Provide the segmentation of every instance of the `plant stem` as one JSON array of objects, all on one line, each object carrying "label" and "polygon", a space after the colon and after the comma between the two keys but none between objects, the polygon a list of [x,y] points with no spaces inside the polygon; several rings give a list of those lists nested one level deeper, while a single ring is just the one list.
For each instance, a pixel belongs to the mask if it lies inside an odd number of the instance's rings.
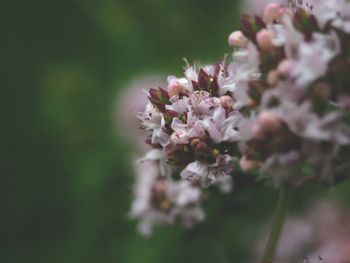
[{"label": "plant stem", "polygon": [[269,236],[268,241],[265,248],[261,263],[272,263],[276,248],[278,244],[279,239],[282,232],[283,227],[286,215],[287,208],[289,200],[289,196],[288,189],[287,189],[283,186],[280,187],[277,204],[275,212],[274,220],[270,232]]}]

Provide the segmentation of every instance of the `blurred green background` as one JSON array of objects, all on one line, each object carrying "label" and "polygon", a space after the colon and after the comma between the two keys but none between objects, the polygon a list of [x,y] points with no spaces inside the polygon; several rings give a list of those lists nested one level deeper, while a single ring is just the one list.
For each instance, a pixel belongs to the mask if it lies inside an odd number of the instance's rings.
[{"label": "blurred green background", "polygon": [[[131,163],[132,147],[121,138],[115,128],[119,126],[115,114],[115,104],[118,96],[130,79],[141,74],[156,72],[180,75],[183,64],[182,58],[213,62],[232,49],[226,45],[227,35],[238,26],[239,1],[179,0],[175,1],[153,0],[96,0],[13,0],[1,2],[0,10],[1,120],[1,147],[3,152],[1,166],[1,203],[0,262],[58,262],[104,262],[151,263],[166,262],[244,262],[252,250],[251,245],[262,221],[268,219],[274,206],[275,190],[268,188],[256,189],[236,198],[222,196],[216,197],[207,205],[208,218],[206,222],[190,231],[184,231],[177,227],[157,229],[154,236],[149,239],[142,238],[135,230],[135,222],[129,220],[128,211],[130,206],[133,175]],[[242,205],[242,200],[248,200],[252,205]],[[324,191],[316,188],[315,192]]]}]

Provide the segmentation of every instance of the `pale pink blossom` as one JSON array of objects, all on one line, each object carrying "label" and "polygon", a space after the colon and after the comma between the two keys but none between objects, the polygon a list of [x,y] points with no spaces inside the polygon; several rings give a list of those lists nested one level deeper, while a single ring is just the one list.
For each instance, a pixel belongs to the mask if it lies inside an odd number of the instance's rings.
[{"label": "pale pink blossom", "polygon": [[138,227],[139,232],[147,237],[152,234],[154,226],[159,225],[166,225],[173,224],[177,222],[186,227],[191,227],[196,223],[203,220],[205,215],[201,207],[201,189],[193,185],[186,181],[174,181],[166,177],[159,176],[161,173],[159,163],[162,163],[163,155],[160,150],[153,150],[147,154],[144,158],[137,162],[135,168],[137,177],[134,192],[134,199],[130,214],[131,218],[136,218],[140,220]]},{"label": "pale pink blossom", "polygon": [[241,31],[233,31],[229,36],[228,40],[228,44],[233,47],[244,47],[248,42],[248,41],[244,35],[243,35]]},{"label": "pale pink blossom", "polygon": [[165,122],[164,117],[151,103],[147,104],[145,112],[141,113],[138,114],[138,116],[141,121],[141,126],[146,130],[151,132],[151,140],[152,144],[158,144],[158,143],[163,146],[166,146],[170,141],[169,136],[165,131]]},{"label": "pale pink blossom", "polygon": [[295,64],[291,73],[292,77],[295,77],[298,85],[304,86],[315,80],[325,74],[328,68],[329,63],[340,51],[339,40],[334,32],[328,35],[316,33],[313,36],[314,41],[310,42],[302,42],[298,49],[298,54],[296,59]]},{"label": "pale pink blossom", "polygon": [[228,177],[233,168],[231,163],[232,157],[226,155],[218,156],[216,162],[213,164],[208,165],[208,164],[200,161],[196,161],[189,164],[187,166],[180,174],[181,178],[182,178],[191,182],[199,182],[202,187],[206,188],[213,184],[217,183],[218,178],[222,177],[223,178]]},{"label": "pale pink blossom", "polygon": [[240,122],[243,117],[239,112],[233,112],[229,114],[231,115],[226,116],[226,110],[222,107],[218,107],[215,111],[212,117],[206,118],[203,122],[204,127],[208,132],[213,142],[218,143],[225,141],[230,142],[235,142],[240,140],[240,133],[238,129]]}]

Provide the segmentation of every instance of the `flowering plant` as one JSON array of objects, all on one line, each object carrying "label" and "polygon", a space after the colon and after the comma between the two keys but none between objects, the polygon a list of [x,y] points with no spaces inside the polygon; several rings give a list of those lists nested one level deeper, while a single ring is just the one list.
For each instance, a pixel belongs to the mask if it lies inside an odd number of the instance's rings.
[{"label": "flowering plant", "polygon": [[191,65],[186,61],[183,77],[169,76],[166,88],[152,88],[147,92],[149,100],[144,112],[138,113],[141,127],[145,132],[150,151],[136,164],[137,178],[134,201],[131,212],[132,216],[141,220],[140,229],[143,234],[150,234],[154,225],[178,222],[188,227],[205,218],[201,204],[206,201],[205,192],[208,187],[215,186],[224,193],[231,191],[235,179],[244,176],[254,176],[256,182],[271,181],[280,189],[275,222],[261,263],[271,262],[283,223],[289,188],[300,186],[307,182],[316,182],[327,185],[334,185],[348,178],[350,171],[350,91],[348,84],[350,80],[350,2],[345,0],[333,0],[325,1],[311,0],[309,1],[289,1],[288,5],[273,3],[267,5],[262,17],[243,15],[241,19],[241,30],[232,32],[227,42],[235,49],[231,60],[226,56],[216,65]]}]

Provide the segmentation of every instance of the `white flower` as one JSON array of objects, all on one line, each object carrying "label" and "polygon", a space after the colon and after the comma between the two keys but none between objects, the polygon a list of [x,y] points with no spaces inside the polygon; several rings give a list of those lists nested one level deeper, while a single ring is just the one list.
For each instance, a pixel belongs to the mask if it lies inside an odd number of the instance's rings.
[{"label": "white flower", "polygon": [[195,66],[190,66],[188,62],[185,59],[185,61],[187,65],[185,69],[185,73],[184,71],[185,77],[188,79],[186,80],[193,81],[198,81],[198,77],[197,68],[196,70]]},{"label": "white flower", "polygon": [[246,105],[248,101],[248,97],[247,93],[248,89],[248,81],[258,79],[260,76],[259,69],[258,69],[260,61],[259,60],[259,55],[256,47],[250,41],[246,47],[238,50],[233,53],[233,61],[228,65],[227,70],[228,76],[224,80],[219,87],[219,95],[222,96],[226,95],[226,93],[232,93],[234,100],[235,98],[234,108],[239,109]]},{"label": "white flower", "polygon": [[151,103],[147,103],[146,109],[144,113],[138,113],[138,116],[141,121],[141,125],[143,128],[152,132],[152,138],[151,140],[152,144],[158,144],[158,143],[163,146],[166,146],[169,142],[170,141],[169,136],[165,131],[165,121],[163,116]]},{"label": "white flower", "polygon": [[316,17],[321,26],[324,27],[327,23],[331,21],[333,25],[339,28],[345,30],[348,34],[349,32],[350,9],[350,5],[349,1],[345,0],[329,0],[325,1],[321,0],[309,0],[309,3],[313,5],[313,9],[312,12]]},{"label": "white flower", "polygon": [[195,203],[200,201],[201,196],[201,192],[200,188],[192,186],[191,185],[188,181],[179,181],[178,183],[169,185],[168,194],[177,206],[182,207],[186,206],[186,205]]},{"label": "white flower", "polygon": [[291,117],[288,121],[291,128],[301,136],[304,138],[312,140],[325,141],[338,144],[339,145],[346,145],[350,143],[350,128],[341,121],[342,115],[337,112],[333,112],[329,113],[322,117],[320,117],[315,114],[311,112],[310,105],[306,104],[307,105],[302,105],[289,117]]},{"label": "white flower", "polygon": [[232,170],[232,165],[230,162],[232,159],[232,157],[225,155],[219,155],[215,163],[209,165],[201,161],[195,161],[187,165],[187,166],[180,174],[181,178],[193,182],[200,182],[202,187],[206,188],[213,184],[217,182],[217,178],[230,176],[229,175]]},{"label": "white flower", "polygon": [[273,44],[277,46],[284,46],[284,48],[287,58],[293,58],[297,55],[299,45],[304,41],[304,37],[302,33],[297,30],[296,29],[293,24],[292,20],[289,16],[285,16],[283,19],[283,25],[279,24],[270,26],[271,30],[273,30],[276,34],[275,33],[275,38],[273,40]]},{"label": "white flower", "polygon": [[313,34],[313,42],[302,42],[299,47],[298,56],[296,60],[291,73],[292,77],[296,77],[296,83],[301,86],[304,86],[315,80],[325,74],[328,68],[329,63],[340,51],[339,40],[334,32],[328,35],[316,33]]},{"label": "white flower", "polygon": [[174,97],[170,98],[171,105],[167,105],[165,106],[166,110],[171,110],[176,112],[180,114],[181,114],[185,113],[188,109],[189,101],[188,97],[184,97],[180,99],[179,96],[172,96]]},{"label": "white flower", "polygon": [[186,124],[184,123],[176,117],[174,118],[172,122],[171,127],[174,132],[171,136],[171,141],[176,144],[185,144],[189,143],[190,139],[195,138],[201,138],[205,136],[205,132],[202,126],[202,124],[200,120],[190,112],[187,115],[187,122]]},{"label": "white flower", "polygon": [[169,224],[173,224],[177,221],[186,227],[190,227],[195,223],[203,220],[205,216],[201,206],[201,197],[202,193],[200,188],[186,181],[174,181],[170,178],[166,178],[160,177],[160,166],[163,156],[162,151],[158,150],[152,150],[135,166],[137,178],[134,191],[134,200],[132,205],[130,214],[132,218],[136,218],[140,220],[138,227],[139,231],[144,235],[148,236],[152,234],[154,225]]},{"label": "white flower", "polygon": [[234,111],[230,113],[228,117],[226,117],[226,110],[222,107],[218,107],[214,112],[213,116],[207,118],[203,120],[203,126],[208,132],[210,136],[214,143],[219,143],[224,141],[231,142],[235,142],[239,141],[240,137],[240,133],[238,130],[239,124],[242,119],[241,115],[238,111]]},{"label": "white flower", "polygon": [[215,108],[219,106],[220,102],[219,98],[215,97],[210,97],[209,93],[205,91],[198,91],[190,95],[190,101],[191,109],[195,115],[199,116],[206,115],[211,115]]},{"label": "white flower", "polygon": [[180,174],[181,178],[193,182],[200,181],[200,180],[208,175],[208,165],[205,163],[200,161],[196,161],[187,165],[187,166]]}]

